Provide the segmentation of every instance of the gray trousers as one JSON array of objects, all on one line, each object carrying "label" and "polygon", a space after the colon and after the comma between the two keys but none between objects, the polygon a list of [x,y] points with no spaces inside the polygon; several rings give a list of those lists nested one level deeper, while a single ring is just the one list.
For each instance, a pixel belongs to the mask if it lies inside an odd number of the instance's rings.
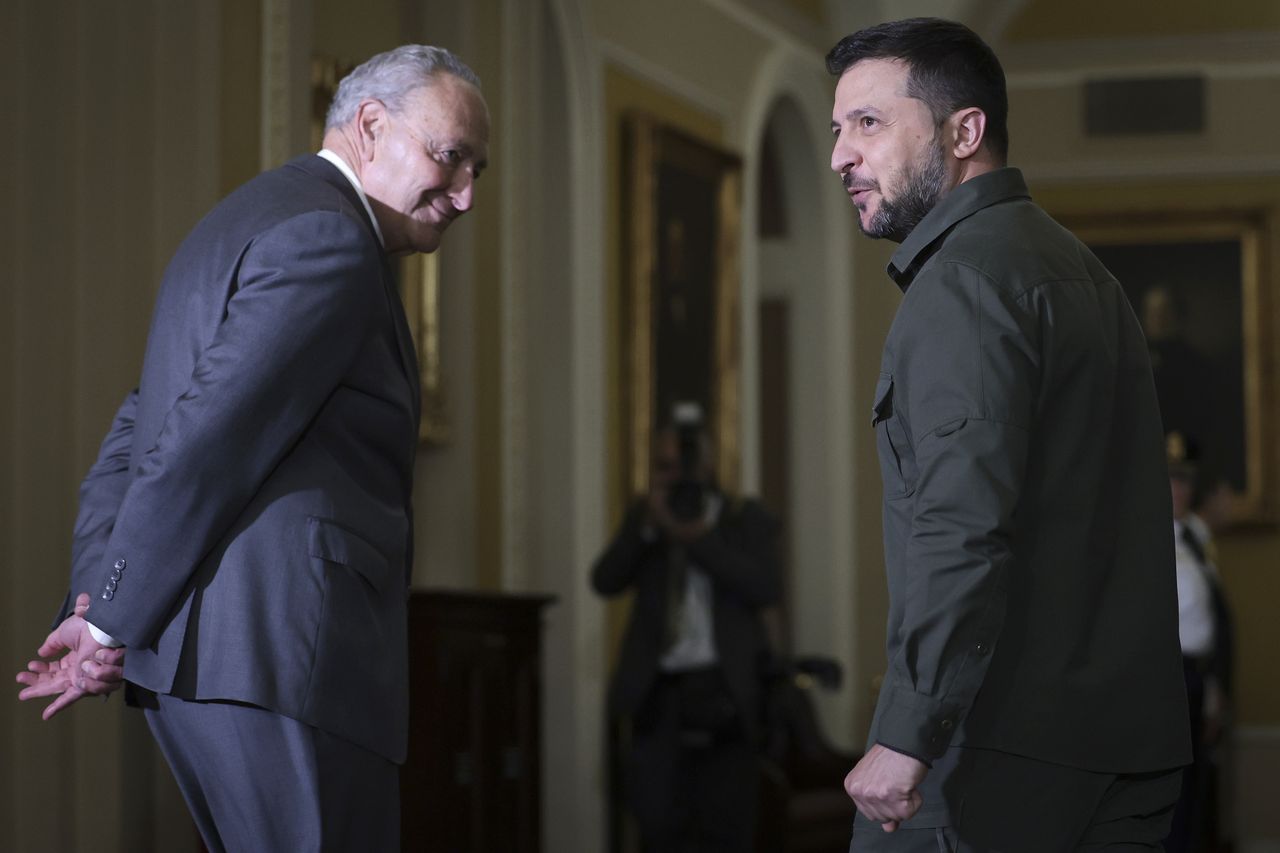
[{"label": "gray trousers", "polygon": [[860,813],[855,818],[850,853],[1074,853],[1078,851],[1159,851],[1168,832],[1181,781],[1181,769],[1141,774],[1110,774],[1089,772],[988,750],[954,748],[935,763],[920,790],[925,802],[917,815],[890,834]]},{"label": "gray trousers", "polygon": [[199,830],[210,853],[305,853],[311,851],[399,851],[399,769],[395,764],[360,747],[292,719],[258,707],[236,703],[188,701],[165,695],[147,694],[140,698],[149,726],[173,772]]}]

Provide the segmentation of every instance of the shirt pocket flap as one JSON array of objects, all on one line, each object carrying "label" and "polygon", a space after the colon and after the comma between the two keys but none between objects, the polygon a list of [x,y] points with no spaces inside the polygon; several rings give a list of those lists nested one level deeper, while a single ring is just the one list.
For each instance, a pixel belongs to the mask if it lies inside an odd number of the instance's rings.
[{"label": "shirt pocket flap", "polygon": [[935,427],[932,431],[936,437],[944,437],[952,434],[964,427],[967,423],[967,417],[960,417],[945,422]]},{"label": "shirt pocket flap", "polygon": [[881,373],[878,378],[874,396],[871,421],[872,425],[889,418],[893,413],[893,377],[889,374]]},{"label": "shirt pocket flap", "polygon": [[311,556],[351,568],[361,575],[378,590],[386,590],[390,570],[387,560],[376,548],[361,536],[333,522],[317,517],[309,517],[308,522],[309,552]]}]

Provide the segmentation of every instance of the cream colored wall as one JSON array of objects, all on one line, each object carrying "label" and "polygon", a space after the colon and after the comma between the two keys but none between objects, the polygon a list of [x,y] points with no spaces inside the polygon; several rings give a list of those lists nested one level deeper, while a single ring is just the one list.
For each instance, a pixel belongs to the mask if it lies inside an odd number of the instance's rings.
[{"label": "cream colored wall", "polygon": [[[222,175],[242,165],[222,143],[226,115],[248,112],[247,131],[256,134],[254,93],[244,91],[224,60],[223,22],[244,12],[243,3],[170,4],[158,1],[106,5],[87,2],[5,4],[0,12],[0,53],[8,127],[3,157],[3,256],[6,266],[0,296],[0,397],[6,404],[0,434],[5,476],[0,518],[0,571],[7,592],[0,607],[0,658],[13,670],[35,653],[64,594],[77,487],[122,397],[136,383],[152,302],[164,263],[183,235],[220,193]],[[0,848],[12,850],[186,850],[194,844],[194,828],[137,712],[123,711],[121,700],[83,702],[46,724],[39,720],[40,703],[18,704],[10,693],[0,707]]]},{"label": "cream colored wall", "polygon": [[[743,319],[744,407],[744,483],[753,488],[757,465],[777,449],[762,445],[755,425],[761,401],[757,398],[759,330],[755,325],[760,298],[779,295],[787,300],[790,350],[788,545],[790,627],[786,640],[795,654],[833,657],[843,670],[843,682],[837,690],[815,690],[811,695],[824,733],[837,747],[860,749],[865,723],[860,717],[860,685],[869,677],[857,655],[856,545],[866,533],[854,526],[860,504],[873,496],[858,488],[869,468],[859,463],[849,438],[859,421],[854,399],[854,299],[851,270],[850,212],[846,197],[828,166],[829,79],[811,56],[776,48],[762,63],[749,98],[753,105],[741,134],[746,173],[743,293],[751,312]],[[785,239],[758,240],[760,150],[765,133],[773,135],[789,230]]]},{"label": "cream colored wall", "polygon": [[493,253],[497,303],[496,335],[483,342],[494,354],[500,420],[489,448],[496,461],[498,495],[493,517],[502,534],[494,552],[500,588],[515,591],[538,590],[556,596],[544,617],[543,844],[549,850],[600,847],[604,833],[604,769],[600,760],[604,683],[603,649],[604,611],[587,584],[587,570],[603,535],[605,514],[604,367],[600,356],[606,339],[601,260],[603,256],[601,114],[602,72],[580,35],[584,22],[575,4],[505,0],[496,28],[502,98],[493,115],[500,143],[493,151],[498,243],[482,238],[484,249]]}]

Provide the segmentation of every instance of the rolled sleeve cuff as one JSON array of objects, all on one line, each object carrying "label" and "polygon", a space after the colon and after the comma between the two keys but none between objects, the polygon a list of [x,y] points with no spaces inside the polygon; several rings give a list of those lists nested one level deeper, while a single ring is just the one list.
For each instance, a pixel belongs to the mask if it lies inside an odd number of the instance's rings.
[{"label": "rolled sleeve cuff", "polygon": [[123,643],[117,640],[110,635],[100,630],[94,625],[86,620],[86,624],[96,642],[102,645],[113,648],[118,648],[123,647]]},{"label": "rolled sleeve cuff", "polygon": [[929,765],[946,751],[959,725],[960,711],[954,706],[920,694],[899,689],[889,688],[888,695],[883,697],[884,706],[878,722],[875,741],[890,749],[916,758]]},{"label": "rolled sleeve cuff", "polygon": [[922,763],[931,769],[933,765],[932,759],[922,755],[914,754],[893,747],[878,740],[877,744],[891,751],[914,759]]}]

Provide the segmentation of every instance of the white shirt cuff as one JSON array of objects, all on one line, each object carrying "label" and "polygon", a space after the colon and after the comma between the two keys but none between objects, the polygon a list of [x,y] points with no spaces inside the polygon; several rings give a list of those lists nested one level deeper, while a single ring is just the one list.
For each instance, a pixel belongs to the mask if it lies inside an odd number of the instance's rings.
[{"label": "white shirt cuff", "polygon": [[102,645],[114,648],[121,648],[124,644],[99,629],[94,625],[86,620],[86,623],[95,641]]}]

